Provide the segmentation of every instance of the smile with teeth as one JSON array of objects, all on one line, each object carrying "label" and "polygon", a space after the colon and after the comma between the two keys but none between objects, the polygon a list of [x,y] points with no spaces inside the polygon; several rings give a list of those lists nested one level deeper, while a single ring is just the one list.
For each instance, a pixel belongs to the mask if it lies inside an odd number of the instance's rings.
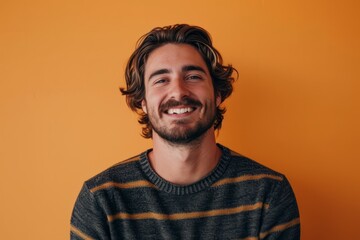
[{"label": "smile with teeth", "polygon": [[186,108],[171,108],[166,111],[169,114],[180,114],[187,113],[191,112],[195,110],[195,108],[188,107]]}]

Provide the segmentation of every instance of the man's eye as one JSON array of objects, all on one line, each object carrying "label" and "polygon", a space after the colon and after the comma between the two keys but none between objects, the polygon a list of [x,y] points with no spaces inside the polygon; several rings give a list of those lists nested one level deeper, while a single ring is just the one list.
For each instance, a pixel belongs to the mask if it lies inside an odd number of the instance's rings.
[{"label": "man's eye", "polygon": [[155,81],[154,80],[154,85],[159,84],[165,83],[166,81],[166,79],[160,79]]},{"label": "man's eye", "polygon": [[202,79],[201,76],[197,75],[190,75],[186,78],[189,80],[195,80]]}]

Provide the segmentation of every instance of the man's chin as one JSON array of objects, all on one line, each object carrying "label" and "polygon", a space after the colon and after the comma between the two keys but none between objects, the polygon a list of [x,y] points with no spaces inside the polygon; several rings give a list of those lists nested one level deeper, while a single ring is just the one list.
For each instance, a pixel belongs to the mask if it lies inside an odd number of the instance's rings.
[{"label": "man's chin", "polygon": [[197,129],[186,127],[177,127],[173,130],[167,129],[167,131],[158,131],[154,130],[159,137],[168,142],[172,144],[178,144],[180,145],[189,144],[200,138],[207,130],[208,129],[200,128],[202,129]]}]

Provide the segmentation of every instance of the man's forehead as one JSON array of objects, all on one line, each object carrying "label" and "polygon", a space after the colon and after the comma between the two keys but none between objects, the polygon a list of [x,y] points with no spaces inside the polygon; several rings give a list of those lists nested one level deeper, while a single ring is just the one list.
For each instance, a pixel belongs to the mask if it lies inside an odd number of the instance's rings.
[{"label": "man's forehead", "polygon": [[183,71],[188,71],[197,70],[206,73],[208,72],[207,66],[203,58],[196,48],[191,45],[187,44],[178,44],[170,43],[165,45],[164,45],[157,48],[151,52],[145,64],[145,76],[150,77],[154,71],[158,71],[164,69],[171,71],[175,69]]}]

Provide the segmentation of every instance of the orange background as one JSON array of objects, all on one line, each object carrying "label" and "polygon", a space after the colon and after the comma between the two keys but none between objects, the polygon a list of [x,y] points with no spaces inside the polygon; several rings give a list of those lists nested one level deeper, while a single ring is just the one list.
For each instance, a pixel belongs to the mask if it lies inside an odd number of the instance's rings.
[{"label": "orange background", "polygon": [[302,239],[355,239],[359,232],[360,196],[359,175],[360,157],[360,94],[360,32],[359,1],[249,0],[216,1],[185,0],[173,2],[166,0],[138,1],[106,1],[84,0],[48,1],[44,0],[22,1],[2,0],[0,4],[0,239],[69,239],[69,221],[73,205],[83,182],[100,171],[151,146],[151,141],[142,139],[136,117],[127,107],[117,87],[124,86],[123,75],[125,64],[140,36],[154,27],[177,23],[188,23],[202,26],[212,34],[215,45],[223,55],[226,63],[232,63],[239,71],[240,77],[235,86],[235,92],[226,103],[228,110],[218,141],[237,151],[287,175],[297,196],[302,218]]}]

